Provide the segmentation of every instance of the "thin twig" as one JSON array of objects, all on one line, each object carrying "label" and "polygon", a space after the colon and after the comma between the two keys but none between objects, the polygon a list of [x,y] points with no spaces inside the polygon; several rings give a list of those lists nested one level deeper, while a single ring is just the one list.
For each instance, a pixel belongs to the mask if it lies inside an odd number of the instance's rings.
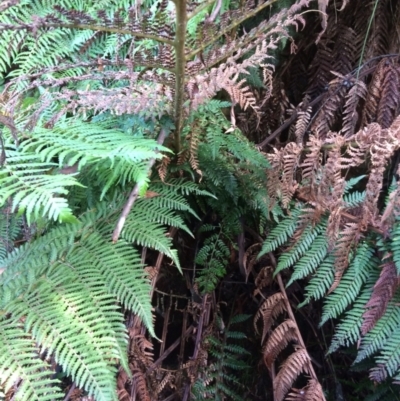
[{"label": "thin twig", "polygon": [[[295,109],[289,118],[285,120],[285,122],[279,127],[270,135],[257,145],[258,148],[263,148],[274,139],[283,131],[289,127],[296,119],[299,111],[302,110]],[[314,99],[309,104],[308,102],[307,107],[313,106],[319,103],[326,93],[322,93]],[[358,75],[358,79],[370,74],[375,70],[376,66],[367,69]],[[359,70],[355,70],[349,75],[352,75]],[[315,113],[314,118],[317,114],[319,113]]]},{"label": "thin twig", "polygon": [[175,49],[175,102],[174,106],[175,128],[175,151],[177,155],[180,151],[180,138],[183,125],[183,105],[185,98],[185,86],[186,68],[185,45],[187,25],[187,18],[186,1],[178,1],[176,4],[176,37],[173,45]]},{"label": "thin twig", "polygon": [[8,0],[10,1],[5,1],[0,4],[0,12],[4,12],[7,9],[13,6],[18,4],[19,2],[19,0]]},{"label": "thin twig", "polygon": [[74,30],[89,30],[99,32],[115,33],[122,35],[130,35],[133,37],[137,37],[145,39],[149,39],[170,45],[173,45],[173,41],[168,38],[151,34],[141,31],[132,31],[129,27],[125,28],[106,26],[99,24],[63,23],[65,22],[47,22],[42,20],[37,23],[21,23],[17,24],[5,23],[0,23],[0,31],[5,31],[10,30],[10,31],[39,29],[64,28]]},{"label": "thin twig", "polygon": [[64,397],[64,401],[68,401],[69,400],[71,395],[72,395],[72,393],[75,389],[76,388],[76,384],[74,383],[73,383],[65,398]]},{"label": "thin twig", "polygon": [[[128,199],[124,207],[114,230],[112,238],[112,242],[115,243],[118,241],[121,232],[124,226],[126,219],[139,195],[139,184],[137,183],[134,187],[130,194]],[[158,137],[157,142],[160,145],[162,145],[167,136],[168,132],[166,129],[162,128]],[[148,173],[150,174],[156,159],[155,158],[151,158],[148,163]]]},{"label": "thin twig", "polygon": [[206,20],[209,22],[214,22],[217,16],[220,11],[222,3],[222,0],[217,0],[217,3],[213,12],[209,18]]},{"label": "thin twig", "polygon": [[180,343],[185,340],[185,338],[191,334],[193,332],[194,328],[195,327],[191,326],[184,332],[183,336],[181,336],[163,352],[158,359],[151,364],[147,370],[146,374],[148,374],[154,370],[157,366],[161,365],[162,361],[167,358],[174,349],[177,348]]}]

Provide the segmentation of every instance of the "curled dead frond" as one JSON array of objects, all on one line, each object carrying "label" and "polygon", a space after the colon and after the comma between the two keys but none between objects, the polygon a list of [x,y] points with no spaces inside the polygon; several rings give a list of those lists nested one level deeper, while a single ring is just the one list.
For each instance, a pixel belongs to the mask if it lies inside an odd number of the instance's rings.
[{"label": "curled dead frond", "polygon": [[257,312],[254,319],[254,327],[257,333],[259,332],[258,329],[257,324],[260,319],[262,319],[263,326],[262,337],[261,343],[264,343],[264,340],[274,321],[282,312],[286,310],[285,302],[283,294],[278,292],[265,300]]},{"label": "curled dead frond", "polygon": [[275,399],[277,401],[283,401],[287,393],[288,393],[294,382],[301,373],[309,373],[310,358],[307,352],[303,347],[297,346],[296,351],[289,356],[282,365],[275,379],[273,384]]},{"label": "curled dead frond", "polygon": [[296,323],[289,319],[285,321],[278,326],[274,330],[268,338],[264,347],[263,352],[264,363],[271,371],[272,365],[276,359],[283,349],[285,349],[291,341],[297,342],[298,341],[296,329]]}]

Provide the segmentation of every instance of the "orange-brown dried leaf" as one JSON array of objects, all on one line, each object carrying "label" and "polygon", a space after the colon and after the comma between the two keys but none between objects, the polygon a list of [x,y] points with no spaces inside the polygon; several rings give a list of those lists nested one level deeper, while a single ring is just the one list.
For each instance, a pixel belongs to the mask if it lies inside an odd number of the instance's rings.
[{"label": "orange-brown dried leaf", "polygon": [[289,356],[286,360],[282,365],[278,373],[275,378],[273,385],[275,398],[275,401],[283,401],[286,395],[299,375],[303,373],[309,374],[310,359],[306,349],[298,346],[295,352]]},{"label": "orange-brown dried leaf", "polygon": [[261,344],[262,343],[263,345],[266,335],[270,329],[275,320],[282,312],[286,310],[284,295],[280,292],[274,294],[263,302],[263,303],[257,312],[254,319],[254,327],[257,333],[259,334],[257,324],[260,319],[262,319],[263,327]]},{"label": "orange-brown dried leaf", "polygon": [[288,319],[275,328],[267,340],[265,346],[263,350],[263,356],[264,362],[269,370],[271,371],[272,365],[275,361],[277,357],[287,346],[291,341],[297,342],[298,340],[296,328],[296,324],[292,319]]}]

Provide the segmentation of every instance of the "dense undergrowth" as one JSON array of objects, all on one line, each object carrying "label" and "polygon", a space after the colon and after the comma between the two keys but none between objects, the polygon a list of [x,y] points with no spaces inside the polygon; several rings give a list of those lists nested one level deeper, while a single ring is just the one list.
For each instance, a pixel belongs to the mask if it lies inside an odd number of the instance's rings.
[{"label": "dense undergrowth", "polygon": [[2,82],[0,121],[0,388],[1,400],[231,400],[397,400],[400,377],[400,314],[399,301],[400,243],[399,203],[400,93],[400,4],[395,0],[351,1],[268,0],[264,1],[219,0],[215,1],[50,1],[12,0],[0,4],[0,70]]}]

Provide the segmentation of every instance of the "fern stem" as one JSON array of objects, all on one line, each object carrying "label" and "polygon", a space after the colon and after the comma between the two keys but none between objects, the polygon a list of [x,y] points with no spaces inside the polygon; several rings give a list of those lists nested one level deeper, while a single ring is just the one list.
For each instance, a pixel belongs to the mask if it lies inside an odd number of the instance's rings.
[{"label": "fern stem", "polygon": [[[244,12],[242,16],[234,20],[234,22],[223,29],[219,30],[217,35],[213,35],[211,42],[207,42],[203,43],[194,50],[187,54],[187,59],[189,60],[196,56],[197,54],[201,53],[220,38],[226,35],[234,29],[241,25],[245,21],[257,15],[260,11],[276,2],[278,0],[269,0],[252,9],[250,12]],[[238,48],[243,48],[247,43],[254,42],[254,38],[250,36],[248,42],[242,40],[238,43],[238,47],[235,46],[227,51],[224,52],[224,57],[222,58],[226,58],[231,54],[238,50]],[[264,28],[263,31],[271,26],[267,24]],[[212,67],[208,63],[207,67]],[[216,64],[213,59],[213,65]],[[255,45],[257,44],[255,41]]]},{"label": "fern stem", "polygon": [[366,45],[371,28],[373,19],[374,19],[376,12],[379,0],[375,0],[375,2],[373,10],[370,17],[368,25],[366,34],[364,40],[362,49],[359,61],[359,65],[358,65],[356,78],[358,81],[359,77],[361,68],[362,60],[363,60],[366,47]]},{"label": "fern stem", "polygon": [[202,4],[197,7],[194,11],[188,14],[187,19],[189,20],[191,19],[200,13],[205,9],[213,4],[217,0],[207,0]]},{"label": "fern stem", "polygon": [[[121,232],[124,226],[126,219],[128,215],[139,195],[139,189],[140,191],[139,183],[136,183],[133,189],[130,194],[128,199],[124,207],[114,230],[112,237],[112,242],[115,243],[118,241]],[[168,132],[166,129],[162,128],[158,137],[157,142],[161,146],[166,139]],[[152,168],[155,162],[155,158],[151,158],[148,163],[148,174],[150,174]]]},{"label": "fern stem", "polygon": [[[172,46],[174,43],[171,39],[141,32],[128,29],[119,28],[93,24],[63,23],[52,23],[44,22],[39,26],[35,26],[35,28],[46,28],[44,29],[53,28],[65,28],[73,30],[91,30],[97,32],[106,32],[119,34],[124,35],[129,35],[141,38],[154,40],[158,42],[164,43]],[[32,29],[33,28],[32,24],[8,24],[2,23],[0,26],[0,31],[14,30],[13,31],[19,30]]]},{"label": "fern stem", "polygon": [[180,139],[183,123],[183,103],[184,99],[185,77],[186,58],[185,55],[185,43],[187,24],[186,0],[175,0],[176,10],[176,38],[174,43],[176,60],[175,65],[175,150],[177,155],[180,150]]}]

